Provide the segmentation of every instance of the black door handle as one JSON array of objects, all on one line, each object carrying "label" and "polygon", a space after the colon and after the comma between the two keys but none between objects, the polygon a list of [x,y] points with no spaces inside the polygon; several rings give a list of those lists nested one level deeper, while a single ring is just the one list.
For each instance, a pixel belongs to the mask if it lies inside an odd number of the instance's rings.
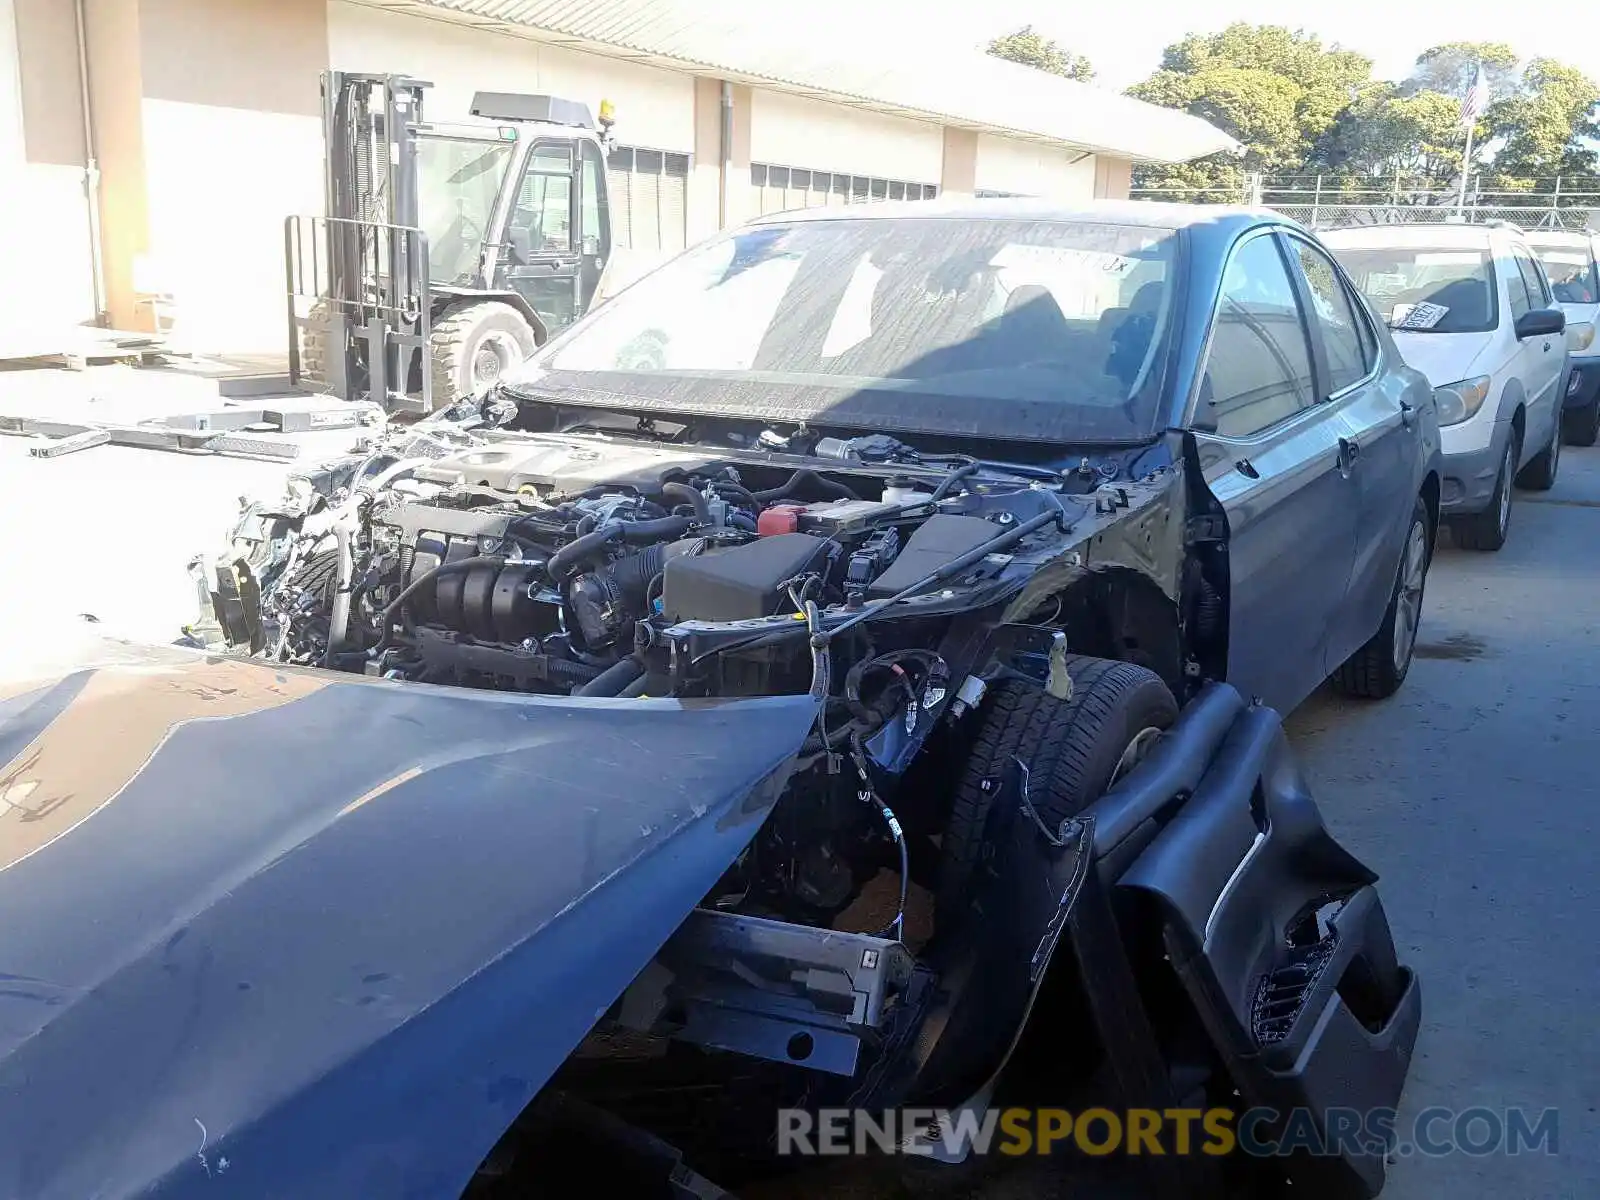
[{"label": "black door handle", "polygon": [[1415,427],[1416,419],[1416,407],[1403,400],[1400,403],[1401,419],[1404,426],[1409,429]]},{"label": "black door handle", "polygon": [[1339,452],[1338,459],[1341,470],[1348,472],[1360,458],[1361,452],[1360,443],[1350,439],[1341,437],[1339,441]]},{"label": "black door handle", "polygon": [[1235,462],[1236,469],[1242,474],[1251,479],[1259,479],[1260,476],[1258,471],[1249,460],[1243,458]]}]

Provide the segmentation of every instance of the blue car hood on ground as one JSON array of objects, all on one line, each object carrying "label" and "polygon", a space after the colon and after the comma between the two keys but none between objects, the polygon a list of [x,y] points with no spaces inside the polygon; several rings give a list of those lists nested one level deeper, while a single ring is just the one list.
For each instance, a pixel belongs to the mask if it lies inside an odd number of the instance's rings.
[{"label": "blue car hood on ground", "polygon": [[553,699],[424,687],[163,651],[144,664],[92,670],[0,699],[0,1196],[74,1199],[129,1196],[458,1196],[480,1159],[601,1014],[752,838],[776,797],[815,712],[807,697],[698,702]]}]

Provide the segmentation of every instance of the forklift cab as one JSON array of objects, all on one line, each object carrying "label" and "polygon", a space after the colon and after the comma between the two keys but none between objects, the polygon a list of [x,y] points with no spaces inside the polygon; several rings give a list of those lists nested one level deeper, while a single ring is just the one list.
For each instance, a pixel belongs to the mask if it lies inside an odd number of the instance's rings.
[{"label": "forklift cab", "polygon": [[580,317],[592,301],[612,248],[604,149],[611,120],[610,104],[602,101],[599,125],[584,104],[547,96],[480,93],[474,98],[472,124],[431,124],[418,127],[418,223],[428,237],[429,273],[437,305],[468,296],[501,293],[526,312],[539,342]]}]

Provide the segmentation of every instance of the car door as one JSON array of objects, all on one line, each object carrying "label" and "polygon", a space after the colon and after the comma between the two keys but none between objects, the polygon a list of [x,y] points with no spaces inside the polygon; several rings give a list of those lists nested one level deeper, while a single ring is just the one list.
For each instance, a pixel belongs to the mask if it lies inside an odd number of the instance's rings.
[{"label": "car door", "polygon": [[1374,635],[1390,599],[1419,484],[1417,412],[1406,402],[1404,381],[1379,371],[1378,339],[1364,306],[1355,300],[1351,286],[1322,248],[1297,235],[1288,235],[1305,293],[1313,346],[1324,368],[1325,403],[1341,424],[1359,493],[1359,514],[1355,530],[1354,555],[1345,600],[1330,624],[1325,664],[1329,673]]},{"label": "car door", "polygon": [[[1564,335],[1546,335],[1524,340],[1521,356],[1525,365],[1524,377],[1529,391],[1529,434],[1524,448],[1526,457],[1541,451],[1549,444],[1555,422],[1559,420],[1560,393],[1559,387],[1566,365],[1566,341]],[[1532,308],[1554,307],[1554,298],[1544,271],[1530,254],[1518,247],[1514,252],[1514,260],[1526,287]]]},{"label": "car door", "polygon": [[1284,712],[1296,705],[1326,677],[1327,631],[1343,600],[1353,564],[1359,502],[1354,463],[1346,454],[1337,412],[1317,399],[1319,388],[1306,321],[1287,246],[1270,226],[1248,232],[1232,247],[1217,298],[1191,418],[1205,483],[1227,515],[1229,550],[1229,681]]}]

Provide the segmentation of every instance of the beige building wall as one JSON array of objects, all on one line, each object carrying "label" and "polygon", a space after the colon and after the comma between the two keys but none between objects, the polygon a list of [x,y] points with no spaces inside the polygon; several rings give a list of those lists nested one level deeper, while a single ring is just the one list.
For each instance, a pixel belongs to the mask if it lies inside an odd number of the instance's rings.
[{"label": "beige building wall", "polygon": [[976,187],[980,190],[1039,196],[1067,202],[1083,201],[1095,196],[1096,165],[1094,156],[1035,143],[983,134],[977,140]]},{"label": "beige building wall", "polygon": [[328,66],[344,71],[409,74],[434,85],[427,96],[425,112],[431,121],[467,120],[475,91],[499,91],[552,94],[587,103],[593,112],[604,97],[616,105],[618,143],[686,153],[695,149],[695,77],[622,62],[527,39],[468,28],[453,22],[381,10],[340,0],[328,3]]},{"label": "beige building wall", "polygon": [[1100,156],[1096,163],[1096,172],[1095,195],[1102,198],[1121,199],[1128,199],[1130,194],[1133,164],[1129,160]]},{"label": "beige building wall", "polygon": [[96,317],[74,13],[70,0],[0,0],[0,194],[3,198],[4,220],[0,222],[0,344],[10,339],[19,346],[64,325],[92,323]]},{"label": "beige building wall", "polygon": [[952,199],[971,199],[977,187],[978,134],[974,131],[946,127],[943,131],[943,143],[940,188],[941,196]]},{"label": "beige building wall", "polygon": [[319,77],[327,58],[326,8],[322,0],[138,0],[141,102],[138,108],[146,196],[145,249],[129,266],[136,303],[149,293],[173,297],[173,339],[223,351],[279,351],[286,344],[282,223],[288,214],[320,211],[322,204],[322,137]]},{"label": "beige building wall", "polygon": [[939,125],[865,112],[842,105],[796,97],[783,93],[759,90],[754,93],[751,121],[750,161],[778,165],[936,185],[941,177],[944,144],[943,129]]}]

